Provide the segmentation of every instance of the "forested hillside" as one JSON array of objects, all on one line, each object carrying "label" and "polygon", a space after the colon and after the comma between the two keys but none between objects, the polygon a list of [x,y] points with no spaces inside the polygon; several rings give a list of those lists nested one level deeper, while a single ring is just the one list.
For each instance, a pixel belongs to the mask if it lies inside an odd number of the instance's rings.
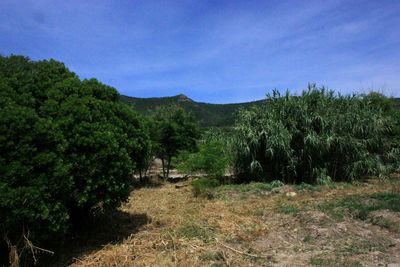
[{"label": "forested hillside", "polygon": [[[202,126],[209,127],[218,127],[233,126],[236,112],[241,108],[248,108],[252,106],[258,106],[264,102],[264,100],[249,102],[229,104],[214,104],[199,102],[193,100],[182,94],[174,96],[168,97],[138,98],[121,95],[120,100],[125,103],[132,105],[139,113],[146,115],[157,107],[164,106],[176,105],[181,107],[192,114],[201,124]],[[395,98],[396,105],[400,110],[400,98]]]},{"label": "forested hillside", "polygon": [[132,105],[136,110],[145,115],[149,113],[149,111],[153,110],[157,107],[162,106],[176,105],[181,107],[192,114],[201,124],[203,126],[210,127],[215,126],[213,127],[233,126],[235,114],[240,108],[247,108],[265,102],[262,100],[252,102],[229,104],[213,104],[198,102],[196,102],[184,95],[181,94],[176,96],[155,98],[141,98],[122,96],[120,98],[122,102]]}]

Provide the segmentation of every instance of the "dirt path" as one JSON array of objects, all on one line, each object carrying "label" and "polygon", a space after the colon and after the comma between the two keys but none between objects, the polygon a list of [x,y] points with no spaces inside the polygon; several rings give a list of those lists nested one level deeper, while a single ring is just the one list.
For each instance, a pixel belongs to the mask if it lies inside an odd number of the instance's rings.
[{"label": "dirt path", "polygon": [[[144,188],[133,191],[127,203],[119,211],[129,215],[124,221],[119,222],[118,226],[123,233],[128,233],[134,224],[141,220],[141,226],[135,227],[131,234],[126,234],[122,241],[106,244],[103,248],[86,253],[74,261],[73,266],[313,266],[384,266],[391,263],[400,264],[400,223],[400,218],[397,213],[387,212],[395,221],[388,228],[368,220],[361,220],[345,215],[341,220],[333,219],[322,210],[316,208],[320,203],[350,195],[366,194],[391,190],[391,184],[372,183],[356,186],[346,186],[314,192],[294,189],[286,186],[272,192],[228,192],[213,199],[197,198],[193,197],[190,186],[176,188],[174,184],[166,184],[159,187]],[[143,224],[143,216],[138,215],[145,215],[146,220]]]}]

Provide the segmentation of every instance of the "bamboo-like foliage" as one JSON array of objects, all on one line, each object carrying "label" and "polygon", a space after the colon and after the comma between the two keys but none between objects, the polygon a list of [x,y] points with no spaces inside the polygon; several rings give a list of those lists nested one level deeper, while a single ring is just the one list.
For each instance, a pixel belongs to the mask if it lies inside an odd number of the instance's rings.
[{"label": "bamboo-like foliage", "polygon": [[399,150],[398,138],[392,132],[397,123],[392,115],[393,110],[388,111],[380,103],[387,98],[375,93],[373,97],[362,95],[343,96],[325,88],[318,88],[314,85],[309,85],[308,89],[299,96],[294,96],[287,93],[281,96],[278,90],[267,96],[267,100],[264,105],[248,110],[241,110],[238,114],[232,146],[234,157],[234,167],[237,177],[243,180],[260,180],[264,181],[281,180],[288,183],[308,182],[309,183],[344,180],[353,180],[366,175],[385,175],[398,168]]}]

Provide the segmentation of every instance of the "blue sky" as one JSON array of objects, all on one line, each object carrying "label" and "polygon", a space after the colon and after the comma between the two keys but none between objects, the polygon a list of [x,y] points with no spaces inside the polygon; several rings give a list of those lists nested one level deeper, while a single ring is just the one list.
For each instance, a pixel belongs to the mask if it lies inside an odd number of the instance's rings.
[{"label": "blue sky", "polygon": [[95,78],[118,89],[121,94],[140,97],[165,96],[183,93],[195,100],[214,103],[242,102],[264,98],[266,93],[275,88],[296,93],[305,88],[310,81],[344,93],[365,92],[376,90],[392,96],[400,96],[400,0],[360,1],[294,1],[249,1],[196,0],[190,1],[145,0],[137,1],[85,1],[0,0],[0,54],[22,54],[36,60],[52,58],[62,61],[82,78]]}]

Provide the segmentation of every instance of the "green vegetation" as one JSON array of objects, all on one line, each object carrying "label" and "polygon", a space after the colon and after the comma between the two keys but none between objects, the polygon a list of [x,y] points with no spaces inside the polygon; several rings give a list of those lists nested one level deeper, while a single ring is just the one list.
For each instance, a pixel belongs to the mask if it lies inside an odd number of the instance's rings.
[{"label": "green vegetation", "polygon": [[310,259],[310,264],[316,266],[334,266],[353,267],[361,267],[363,266],[359,261],[349,260],[344,261],[338,257],[334,258],[328,257],[330,258],[326,258],[319,256],[315,256]]},{"label": "green vegetation", "polygon": [[176,106],[169,107],[164,107],[156,109],[151,116],[151,132],[153,143],[153,148],[155,155],[159,157],[162,161],[163,173],[164,180],[168,178],[171,165],[172,158],[178,155],[179,152],[184,150],[188,151],[192,151],[196,149],[196,140],[199,136],[199,129],[197,123],[193,117],[182,109]]},{"label": "green vegetation", "polygon": [[230,166],[230,156],[226,148],[228,144],[222,131],[216,129],[212,129],[205,132],[201,141],[200,142],[198,151],[193,153],[186,151],[181,152],[177,159],[177,169],[181,172],[187,174],[198,172],[207,175],[208,178],[213,179],[221,179],[225,174]]},{"label": "green vegetation", "polygon": [[195,196],[207,196],[209,197],[215,194],[223,194],[231,192],[250,192],[255,193],[267,191],[271,191],[272,189],[280,187],[284,185],[281,181],[273,181],[270,183],[251,182],[246,184],[228,184],[222,185],[220,181],[216,179],[204,178],[200,178],[192,182],[192,189]]},{"label": "green vegetation", "polygon": [[[332,200],[316,205],[310,205],[310,203],[304,202],[297,202],[287,201],[287,199],[280,199],[276,205],[276,210],[281,213],[289,214],[293,213],[295,214],[301,211],[316,210],[323,212],[333,219],[341,221],[347,216],[361,220],[366,220],[371,212],[375,211],[384,210],[392,212],[400,212],[400,194],[395,192],[378,192],[380,193],[366,194],[357,194],[338,199]],[[377,220],[374,223],[383,227],[389,228],[391,223],[382,218]],[[317,189],[307,186],[302,185],[302,190],[311,191],[322,190],[321,186],[315,186]],[[351,187],[341,187],[342,190]],[[324,190],[328,189],[330,188],[326,186]]]},{"label": "green vegetation", "polygon": [[[264,100],[260,100],[251,102],[230,104],[213,104],[197,102],[182,94],[175,96],[167,97],[139,98],[120,95],[120,101],[130,105],[141,114],[146,115],[150,115],[155,108],[167,106],[180,106],[187,112],[191,114],[199,121],[201,126],[206,127],[232,127],[234,124],[237,112],[241,109],[248,109],[255,106],[263,105]],[[390,99],[390,101],[395,103],[395,107],[400,110],[400,98]]]},{"label": "green vegetation", "polygon": [[295,214],[301,211],[302,210],[296,207],[291,204],[280,202],[279,202],[276,208],[278,212],[286,214],[290,214],[294,213]]},{"label": "green vegetation", "polygon": [[400,193],[387,193],[377,193],[370,195],[358,195],[346,197],[346,198],[330,202],[320,205],[318,208],[329,215],[333,218],[340,220],[342,220],[345,214],[349,214],[356,218],[363,220],[367,219],[369,213],[373,211],[380,210],[387,210],[396,212],[400,212]]},{"label": "green vegetation", "polygon": [[262,181],[270,181],[278,179],[286,183],[317,183],[326,185],[334,181],[346,180],[351,181],[367,175],[375,175],[384,176],[398,169],[400,156],[400,143],[396,134],[400,121],[395,119],[399,112],[394,109],[392,102],[387,100],[384,96],[378,94],[345,96],[337,95],[332,91],[328,91],[323,88],[319,89],[311,85],[308,90],[303,92],[300,96],[292,96],[288,93],[282,97],[276,90],[263,105],[239,112],[234,134],[233,146],[234,156],[234,168],[236,176],[243,181],[255,180]]},{"label": "green vegetation", "polygon": [[214,191],[219,192],[233,191],[242,192],[248,192],[250,191],[255,193],[258,192],[267,191],[271,191],[272,189],[280,187],[284,185],[281,181],[273,181],[269,183],[252,182],[244,184],[231,184],[223,185],[215,189],[217,190]]},{"label": "green vegetation", "polygon": [[115,89],[102,84],[94,79],[82,81],[61,63],[53,60],[35,62],[20,56],[0,57],[0,220],[2,239],[18,246],[19,250],[23,249],[28,239],[37,244],[49,238],[56,238],[82,222],[83,217],[90,215],[92,207],[99,205],[104,209],[116,207],[128,197],[132,175],[142,154],[148,149],[149,138],[141,117],[128,106],[118,101],[118,94]]},{"label": "green vegetation", "polygon": [[319,185],[303,183],[302,183],[295,185],[295,187],[296,189],[302,191],[300,190],[307,191],[320,191],[321,189]]},{"label": "green vegetation", "polygon": [[184,95],[176,95],[178,96],[154,98],[139,98],[124,96],[119,97],[121,102],[132,105],[133,108],[144,115],[149,115],[156,109],[160,107],[177,106],[181,107],[188,113],[192,114],[203,127],[230,127],[234,124],[236,112],[241,108],[247,108],[259,105],[264,102],[263,100],[251,102],[234,104],[213,104],[197,102],[194,101]]},{"label": "green vegetation", "polygon": [[199,178],[201,179],[194,180],[192,183],[192,188],[194,196],[209,196],[210,193],[211,195],[211,189],[215,188],[220,185],[220,182],[218,180],[214,179],[204,178]]},{"label": "green vegetation", "polygon": [[212,242],[215,236],[215,229],[211,228],[206,224],[204,223],[200,223],[192,221],[188,221],[184,223],[177,229],[175,234],[179,237],[183,238],[192,239],[198,239],[206,243]]},{"label": "green vegetation", "polygon": [[[133,173],[139,173],[142,183],[154,158],[161,158],[164,179],[168,178],[173,162],[181,173],[204,175],[191,183],[194,195],[211,197],[249,191],[248,195],[271,190],[287,183],[296,184],[296,190],[315,191],[338,187],[337,181],[353,182],[369,175],[384,177],[400,169],[400,113],[393,101],[379,94],[345,96],[311,86],[299,96],[283,95],[275,92],[264,101],[239,104],[217,105],[194,102],[183,95],[175,97],[144,100],[119,96],[116,90],[93,79],[81,80],[61,63],[53,60],[35,62],[20,56],[0,57],[0,189],[0,232],[4,241],[0,246],[16,247],[19,255],[30,246],[65,237],[92,215],[94,210],[107,210],[115,208],[127,199],[131,189]],[[318,208],[335,218],[341,219],[344,211],[356,218],[365,220],[370,212],[384,209],[399,212],[400,194],[393,192],[349,197],[319,205]],[[216,231],[201,224],[189,222],[182,225],[175,233],[179,237],[199,239],[206,243],[213,239]],[[303,210],[302,203],[277,202],[276,209],[282,213],[297,213]],[[233,129],[208,128],[201,137],[198,120],[204,126],[231,126],[237,111],[237,121]],[[121,101],[131,104],[148,117],[143,117]],[[324,265],[326,259],[316,258],[310,263]],[[383,219],[376,224],[389,228],[390,222]],[[368,245],[359,244],[353,250],[369,249]]]}]

